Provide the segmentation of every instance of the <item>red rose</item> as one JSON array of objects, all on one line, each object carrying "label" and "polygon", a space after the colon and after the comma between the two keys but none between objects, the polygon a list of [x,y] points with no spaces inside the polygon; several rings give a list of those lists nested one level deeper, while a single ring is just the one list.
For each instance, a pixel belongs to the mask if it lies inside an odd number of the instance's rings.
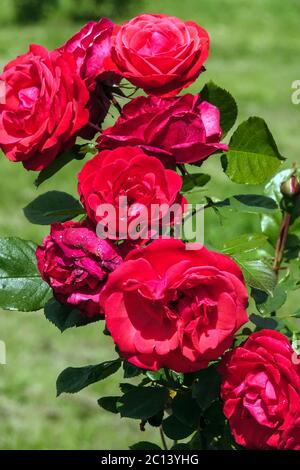
[{"label": "red rose", "polygon": [[165,162],[172,163],[190,163],[204,160],[218,150],[228,151],[227,145],[220,143],[222,132],[220,125],[220,114],[218,108],[201,99],[199,95],[186,94],[180,97],[163,99],[158,97],[138,97],[123,107],[122,115],[113,127],[106,129],[98,141],[99,148],[115,148],[121,145],[138,145],[145,151],[155,155]]},{"label": "red rose", "polygon": [[[119,83],[119,79],[115,74],[106,72],[103,65],[105,60],[111,53],[111,38],[114,25],[109,19],[101,18],[99,22],[91,21],[86,24],[83,28],[58,49],[59,52],[67,52],[73,55],[76,62],[78,73],[85,82],[90,92],[90,99],[87,107],[90,112],[89,121],[96,126],[100,126],[106,116],[110,106],[110,101],[105,92],[105,87],[110,87],[115,83]],[[86,139],[92,139],[97,130],[88,124],[82,131],[80,135]]]},{"label": "red rose", "polygon": [[105,72],[103,65],[106,58],[110,56],[111,50],[111,40],[114,24],[109,19],[101,18],[99,22],[91,21],[86,24],[82,29],[68,40],[64,45],[59,48],[59,51],[71,53],[76,61],[78,73],[89,85],[99,76]]},{"label": "red rose", "polygon": [[286,427],[281,436],[281,440],[280,440],[278,448],[281,450],[300,450],[300,411],[296,412],[296,413],[292,418],[290,425]]},{"label": "red rose", "polygon": [[[147,239],[149,235],[148,231],[151,215],[152,205],[165,205],[165,210],[175,203],[179,204],[179,208],[184,204],[185,200],[179,193],[182,185],[181,177],[174,171],[165,169],[163,165],[157,158],[146,155],[141,149],[133,147],[120,147],[120,148],[101,152],[85,164],[78,176],[79,183],[78,190],[83,204],[90,219],[95,223],[108,227],[108,234],[109,238],[126,238],[128,226],[140,215],[144,215],[143,207],[147,209],[147,213],[143,219],[139,221],[140,229]],[[116,211],[116,217],[113,213],[110,220],[105,211],[100,214],[99,210],[105,204],[110,204]],[[121,224],[122,214],[118,207],[122,205],[122,197],[127,199],[127,205],[122,209],[128,220],[124,227]],[[161,219],[166,212],[152,215],[152,220]],[[116,220],[116,226],[115,235],[109,228],[114,226]]]},{"label": "red rose", "polygon": [[73,145],[80,129],[88,122],[88,112],[85,108],[89,96],[85,84],[77,74],[75,62],[70,54],[49,53],[43,46],[31,45],[28,53],[18,57],[4,68],[4,72],[0,77],[4,81],[6,94],[4,103],[0,105],[0,145],[7,158],[15,162],[20,160],[26,169],[39,171],[48,166],[59,154]]},{"label": "red rose", "polygon": [[224,413],[228,420],[234,437],[237,443],[250,449],[267,449],[277,448],[281,435],[290,426],[291,418],[300,407],[299,399],[300,385],[299,367],[294,364],[292,360],[294,352],[287,338],[279,332],[272,330],[263,330],[251,335],[242,346],[238,347],[226,355],[219,369],[222,377],[221,396],[224,401]]},{"label": "red rose", "polygon": [[111,275],[100,297],[100,301],[104,309],[108,328],[123,357],[136,366],[147,369],[154,370],[166,367],[179,372],[191,372],[207,367],[209,362],[220,357],[231,345],[236,331],[247,321],[246,307],[247,301],[247,294],[242,275],[238,266],[228,257],[218,253],[211,252],[205,248],[197,250],[187,250],[184,242],[174,239],[152,241],[146,248],[139,248],[131,252],[126,258],[124,263]]},{"label": "red rose", "polygon": [[93,230],[84,223],[66,222],[62,224],[58,223],[51,225],[51,233],[45,238],[43,243],[37,250],[38,268],[43,278],[52,288],[55,296],[60,302],[81,310],[84,315],[90,317],[102,314],[99,304],[99,295],[107,280],[108,274],[112,271],[121,263],[122,259],[111,242],[99,239]]},{"label": "red rose", "polygon": [[111,67],[135,85],[143,89],[149,94],[168,95],[175,95],[183,88],[194,82],[203,69],[203,64],[208,57],[209,43],[208,33],[202,28],[192,21],[184,22],[178,18],[160,14],[142,14],[125,23],[121,26],[116,26],[114,32],[112,54],[113,64],[107,62],[107,68]]}]

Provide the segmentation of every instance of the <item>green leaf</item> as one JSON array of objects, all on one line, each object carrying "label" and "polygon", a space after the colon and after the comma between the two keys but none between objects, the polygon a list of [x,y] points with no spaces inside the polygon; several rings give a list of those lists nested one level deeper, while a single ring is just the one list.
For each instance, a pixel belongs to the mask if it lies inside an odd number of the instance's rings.
[{"label": "green leaf", "polygon": [[171,450],[180,450],[178,451],[190,450],[190,447],[188,443],[178,443],[173,446],[172,446]]},{"label": "green leaf", "polygon": [[118,414],[117,404],[120,398],[119,396],[105,396],[107,397],[103,397],[98,400],[98,405],[105,410],[110,412],[114,414]]},{"label": "green leaf", "polygon": [[172,402],[172,408],[174,416],[180,421],[183,425],[191,427],[197,426],[199,424],[200,414],[200,410],[198,406],[197,407],[197,402],[192,395],[192,391],[188,391],[183,393],[179,391]]},{"label": "green leaf", "polygon": [[245,280],[249,287],[255,288],[267,293],[271,294],[275,287],[277,282],[275,273],[272,269],[265,261],[261,260],[252,260],[245,257],[241,256],[234,256],[235,261],[239,264],[244,274]]},{"label": "green leaf", "polygon": [[56,191],[50,191],[38,197],[23,209],[25,216],[31,223],[41,225],[49,225],[56,222],[63,222],[74,218],[81,214],[85,213],[83,208],[79,201],[72,196],[64,192]]},{"label": "green leaf", "polygon": [[142,372],[142,370],[126,361],[123,362],[124,378],[132,378],[137,376],[141,374]]},{"label": "green leaf", "polygon": [[164,408],[168,398],[168,392],[166,389],[157,387],[134,387],[121,397],[118,403],[118,410],[122,417],[126,417],[136,419],[142,419],[144,420],[150,418],[155,415]]},{"label": "green leaf", "polygon": [[191,435],[195,430],[195,427],[193,427],[185,425],[180,421],[173,415],[171,415],[164,420],[162,424],[162,428],[167,437],[168,437],[173,440],[179,440],[184,439]]},{"label": "green leaf", "polygon": [[183,182],[181,191],[184,193],[188,192],[194,189],[194,188],[201,187],[205,186],[210,180],[211,179],[210,175],[202,173],[193,173],[195,174],[191,174],[182,176],[182,180]]},{"label": "green leaf", "polygon": [[268,180],[278,169],[282,162],[283,158],[280,154],[270,131],[267,125],[263,119],[256,117],[251,117],[239,126],[232,136],[229,145],[229,152],[226,153],[226,164],[225,172],[232,181],[243,184],[259,184]]},{"label": "green leaf", "polygon": [[278,324],[277,325],[277,321],[273,318],[265,318],[259,315],[253,314],[251,314],[250,317],[251,322],[255,324],[259,329],[276,329]]},{"label": "green leaf", "polygon": [[291,317],[296,318],[300,318],[300,309],[299,309],[291,315]]},{"label": "green leaf", "polygon": [[72,150],[68,151],[61,155],[57,158],[48,166],[40,172],[35,182],[36,187],[38,187],[44,182],[53,176],[69,163],[75,159],[80,160],[84,158],[86,154],[93,151],[91,147],[84,146],[82,147],[79,145],[74,145]]},{"label": "green leaf", "polygon": [[220,381],[220,377],[216,370],[214,366],[208,368],[197,373],[197,379],[192,388],[192,392],[193,396],[196,400],[201,409],[206,410],[213,402],[219,398]]},{"label": "green leaf", "polygon": [[271,213],[273,214],[275,210],[278,210],[278,205],[274,200],[269,197],[260,195],[252,194],[243,194],[229,197],[222,201],[217,201],[209,200],[209,205],[213,207],[219,208],[226,207],[233,210],[238,210],[239,212],[252,213]]},{"label": "green leaf", "polygon": [[104,363],[82,367],[69,367],[62,372],[59,376],[57,380],[57,396],[63,393],[74,393],[78,392],[84,388],[94,383],[102,380],[115,373],[119,369],[121,365],[121,359],[116,359],[116,360],[104,362]]},{"label": "green leaf", "polygon": [[232,240],[226,242],[223,246],[222,252],[229,256],[241,253],[243,253],[258,249],[265,245],[267,241],[267,236],[260,234],[244,234],[239,237]]},{"label": "green leaf", "polygon": [[37,311],[44,307],[51,294],[51,290],[48,285],[43,281],[37,267],[36,254],[36,245],[32,242],[13,237],[0,239],[0,307],[7,310],[30,311]]},{"label": "green leaf", "polygon": [[275,312],[281,308],[285,303],[287,299],[287,293],[282,287],[278,286],[274,289],[274,290],[267,298],[265,301],[256,304],[258,309],[261,314],[266,315]]},{"label": "green leaf", "polygon": [[275,247],[280,230],[280,226],[282,218],[281,212],[278,211],[278,213],[272,214],[263,214],[261,218],[261,227],[263,234],[265,234],[268,238],[271,244]]},{"label": "green leaf", "polygon": [[46,318],[52,323],[62,332],[69,328],[83,326],[100,320],[100,317],[94,317],[90,318],[85,316],[78,310],[58,302],[55,298],[49,299],[44,308],[44,313]]},{"label": "green leaf", "polygon": [[220,112],[220,124],[222,131],[223,138],[227,133],[234,125],[237,117],[238,111],[237,105],[234,99],[230,93],[226,90],[216,85],[213,81],[209,81],[200,92],[201,99],[207,101],[212,104],[219,108]]},{"label": "green leaf", "polygon": [[161,451],[162,449],[156,444],[146,441],[141,441],[131,446],[128,447],[132,450],[157,450]]}]

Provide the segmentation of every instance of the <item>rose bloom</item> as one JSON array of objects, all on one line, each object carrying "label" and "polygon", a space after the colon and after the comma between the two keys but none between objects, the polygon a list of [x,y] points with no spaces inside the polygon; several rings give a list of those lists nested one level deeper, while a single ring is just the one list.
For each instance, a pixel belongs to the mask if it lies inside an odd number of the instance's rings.
[{"label": "rose bloom", "polygon": [[300,450],[300,410],[298,410],[292,418],[290,423],[282,433],[278,448],[281,450]]},{"label": "rose bloom", "polygon": [[155,370],[166,367],[179,372],[192,372],[207,367],[209,362],[218,359],[233,342],[235,332],[247,321],[246,307],[247,303],[247,294],[241,270],[229,257],[206,249],[188,250],[183,241],[172,239],[156,239],[145,248],[139,248],[133,251],[125,258],[125,262],[111,274],[100,298],[106,317],[107,327],[122,356],[131,363],[144,369]]},{"label": "rose bloom", "polygon": [[119,117],[115,125],[105,130],[98,140],[99,148],[115,148],[121,145],[137,145],[150,154],[155,155],[167,164],[182,163],[190,163],[202,161],[218,150],[228,151],[228,146],[220,143],[222,132],[220,125],[220,113],[218,108],[205,101],[201,101],[200,95],[186,95],[174,98],[144,97],[138,97],[123,107],[122,117]]},{"label": "rose bloom", "polygon": [[159,14],[142,14],[120,25],[115,27],[113,36],[112,61],[107,60],[106,65],[107,69],[115,70],[135,85],[143,89],[149,94],[168,95],[175,95],[183,88],[194,82],[203,69],[203,64],[208,57],[209,43],[208,32],[192,21],[183,21],[175,17]]},{"label": "rose bloom", "polygon": [[88,122],[88,112],[85,107],[89,96],[86,86],[82,80],[77,74],[75,61],[70,54],[51,53],[41,46],[31,45],[28,52],[12,61],[4,68],[4,72],[0,77],[4,82],[5,96],[0,105],[0,146],[9,160],[16,162],[21,161],[26,169],[38,171],[48,166],[62,152],[72,147],[80,130]]},{"label": "rose bloom", "polygon": [[116,248],[111,242],[99,239],[96,234],[86,223],[70,222],[64,223],[56,223],[51,226],[51,233],[44,240],[42,245],[38,247],[36,252],[39,270],[43,279],[50,285],[57,300],[63,304],[79,309],[84,316],[91,317],[104,313],[100,310],[99,302],[100,293],[107,280],[109,274],[123,261]]},{"label": "rose bloom", "polygon": [[282,434],[290,426],[291,418],[300,407],[299,399],[300,385],[299,366],[295,365],[292,360],[294,352],[287,338],[282,334],[273,330],[262,330],[251,335],[244,344],[230,352],[226,355],[219,369],[222,377],[221,396],[224,402],[224,413],[228,420],[233,436],[237,443],[250,449],[258,449],[265,450],[277,448]]},{"label": "rose bloom", "polygon": [[[111,38],[114,25],[108,18],[101,18],[98,22],[92,21],[88,22],[85,26],[58,49],[58,51],[71,53],[76,62],[78,73],[85,82],[90,92],[90,97],[88,107],[90,114],[89,121],[96,126],[100,126],[106,116],[110,106],[109,97],[105,91],[121,80],[115,74],[106,72],[104,68],[104,62],[111,53]],[[92,139],[97,130],[89,125],[82,130],[81,136],[86,139]]]},{"label": "rose bloom", "polygon": [[[133,147],[120,147],[120,148],[101,152],[85,164],[78,176],[78,189],[80,197],[89,217],[94,223],[107,228],[107,237],[112,238],[127,238],[129,223],[134,229],[135,223],[140,226],[140,238],[146,238],[151,235],[148,231],[151,222],[159,222],[162,218],[168,223],[167,216],[171,205],[176,204],[176,217],[181,216],[183,206],[186,201],[179,193],[182,185],[182,178],[174,171],[166,169],[157,158],[146,155],[141,149]],[[109,204],[116,212],[108,216],[103,206]],[[161,211],[157,212],[152,210],[154,204],[162,207]],[[173,222],[171,213],[170,222]],[[127,221],[123,218],[127,216]]]}]

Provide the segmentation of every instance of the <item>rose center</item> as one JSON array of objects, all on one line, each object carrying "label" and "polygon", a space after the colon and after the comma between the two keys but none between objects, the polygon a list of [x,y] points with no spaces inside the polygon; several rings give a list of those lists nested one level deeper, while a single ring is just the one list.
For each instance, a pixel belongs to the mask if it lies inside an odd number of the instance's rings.
[{"label": "rose center", "polygon": [[25,88],[19,91],[18,96],[20,103],[20,105],[24,108],[30,108],[34,105],[37,100],[39,96],[39,90],[38,88],[33,86],[34,87]]}]

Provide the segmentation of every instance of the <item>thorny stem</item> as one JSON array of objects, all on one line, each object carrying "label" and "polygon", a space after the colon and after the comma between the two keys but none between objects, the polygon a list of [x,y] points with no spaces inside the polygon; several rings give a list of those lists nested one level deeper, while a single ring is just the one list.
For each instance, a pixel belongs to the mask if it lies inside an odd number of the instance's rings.
[{"label": "thorny stem", "polygon": [[160,426],[159,431],[160,429],[160,434],[162,442],[163,448],[164,450],[168,450],[168,449],[165,437],[164,432],[162,428],[162,426]]}]

